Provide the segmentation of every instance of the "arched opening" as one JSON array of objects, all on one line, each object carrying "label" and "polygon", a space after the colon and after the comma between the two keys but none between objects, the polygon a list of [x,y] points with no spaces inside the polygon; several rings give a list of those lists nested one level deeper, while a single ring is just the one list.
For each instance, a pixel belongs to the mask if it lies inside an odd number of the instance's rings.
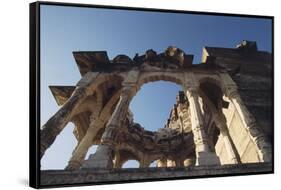
[{"label": "arched opening", "polygon": [[102,103],[100,104],[105,105],[120,89],[122,85],[123,78],[119,76],[113,76],[109,79],[111,80],[107,80],[102,83],[98,85],[96,90],[97,92],[97,102]]},{"label": "arched opening", "polygon": [[210,101],[215,107],[218,111],[221,109],[222,101],[223,101],[222,96],[223,94],[221,88],[211,80],[207,81],[204,80],[204,81],[200,83],[200,90],[207,96]]},{"label": "arched opening", "polygon": [[95,153],[97,149],[98,145],[92,145],[88,150],[87,154],[86,154],[85,159],[86,161],[89,157],[89,156]]},{"label": "arched opening", "polygon": [[41,165],[41,170],[58,169],[64,169],[65,167],[68,163],[69,159],[71,156],[73,151],[77,144],[77,140],[73,134],[73,131],[75,127],[76,126],[72,123],[68,123],[67,125],[57,137],[53,144],[47,149],[45,154],[42,158],[40,163]]},{"label": "arched opening", "polygon": [[125,146],[115,151],[115,157],[113,161],[115,169],[116,168],[138,168],[140,164],[139,161],[139,156],[137,150],[136,150],[129,146]]},{"label": "arched opening", "polygon": [[135,160],[127,160],[127,161],[123,163],[122,168],[139,168],[139,164],[140,166],[139,161]]},{"label": "arched opening", "polygon": [[157,167],[157,160],[155,160],[151,162],[149,166],[151,168]]},{"label": "arched opening", "polygon": [[182,90],[181,86],[175,83],[164,81],[159,81],[155,82],[151,82],[144,85],[132,100],[129,107],[133,114],[135,123],[138,123],[147,130],[152,131],[156,131],[165,126],[165,124],[169,118],[170,111],[172,110],[173,106],[176,102],[176,97],[178,93]]}]

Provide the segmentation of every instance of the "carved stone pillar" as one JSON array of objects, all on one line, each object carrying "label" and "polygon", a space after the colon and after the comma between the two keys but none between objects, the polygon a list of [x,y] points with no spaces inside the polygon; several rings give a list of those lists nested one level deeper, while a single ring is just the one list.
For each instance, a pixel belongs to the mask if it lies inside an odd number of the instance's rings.
[{"label": "carved stone pillar", "polygon": [[150,163],[146,161],[141,161],[139,167],[140,168],[148,168],[150,165]]},{"label": "carved stone pillar", "polygon": [[88,73],[79,81],[76,88],[72,94],[71,96],[59,110],[45,123],[40,131],[40,158],[42,158],[45,152],[51,145],[55,140],[56,138],[64,128],[70,120],[71,115],[72,115],[75,110],[83,101],[90,93],[88,88],[91,83],[95,80],[98,75],[98,73]]},{"label": "carved stone pillar", "polygon": [[219,129],[222,136],[223,141],[227,152],[230,164],[235,164],[240,163],[240,159],[238,158],[237,157],[234,151],[235,147],[234,147],[230,136],[229,133],[226,123],[225,119],[223,119],[223,116],[218,114],[215,114],[214,116],[214,120],[216,125]]},{"label": "carved stone pillar", "polygon": [[211,152],[208,143],[207,135],[206,135],[204,127],[204,123],[202,113],[200,107],[197,89],[199,88],[195,87],[187,87],[187,92],[186,92],[189,102],[189,104],[191,119],[192,130],[193,134],[195,147],[196,157],[196,165],[219,165],[220,163],[219,159],[214,152]]},{"label": "carved stone pillar", "polygon": [[264,134],[263,133],[259,127],[257,127],[256,120],[248,110],[241,98],[239,94],[236,86],[227,86],[226,91],[228,97],[231,101],[235,107],[244,125],[248,131],[250,135],[251,138],[256,145],[258,150],[260,161],[265,162],[270,162],[272,161],[272,157],[271,146],[267,141]]},{"label": "carved stone pillar", "polygon": [[118,130],[125,120],[129,105],[130,101],[136,90],[134,85],[123,85],[121,93],[120,98],[118,102],[112,115],[107,124],[104,132],[101,139],[101,143],[98,147],[96,153],[90,156],[88,160],[86,160],[82,166],[82,168],[112,168],[113,166],[113,162],[115,146],[115,141],[116,135]]},{"label": "carved stone pillar", "polygon": [[149,167],[149,166],[151,162],[152,161],[148,160],[146,155],[143,155],[140,161],[139,169],[140,168],[145,168]]},{"label": "carved stone pillar", "polygon": [[68,165],[66,168],[66,170],[75,170],[80,168],[84,160],[89,148],[90,148],[93,142],[93,140],[98,132],[103,126],[104,123],[100,120],[99,119],[96,119],[92,120],[88,129],[85,135],[81,141],[77,146],[74,151],[71,158],[68,163]]},{"label": "carved stone pillar", "polygon": [[118,168],[118,169],[122,167],[122,163],[120,161],[120,153],[117,149],[115,152],[115,159],[114,168]]}]

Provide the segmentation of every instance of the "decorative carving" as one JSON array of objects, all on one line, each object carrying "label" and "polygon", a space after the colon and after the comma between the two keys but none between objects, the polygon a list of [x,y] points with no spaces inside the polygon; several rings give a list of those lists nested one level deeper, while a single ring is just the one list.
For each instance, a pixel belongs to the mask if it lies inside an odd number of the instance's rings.
[{"label": "decorative carving", "polygon": [[182,50],[178,48],[173,46],[170,46],[166,49],[165,54],[167,58],[171,63],[178,64],[179,66],[183,66],[184,62],[184,54],[185,54]]},{"label": "decorative carving", "polygon": [[159,57],[157,56],[157,52],[152,49],[148,50],[147,50],[145,54],[145,61],[150,63],[150,64],[154,66],[153,64],[156,62],[159,62]]},{"label": "decorative carving", "polygon": [[144,55],[140,55],[136,53],[133,60],[126,55],[122,54],[115,57],[112,61],[108,60],[106,52],[75,52],[73,53],[79,68],[81,75],[85,75],[88,71],[101,71],[108,72],[114,70],[127,71],[132,69],[142,67],[140,68],[145,68],[149,66],[152,67],[157,68],[160,70],[173,69],[177,69],[191,67],[193,59],[193,55],[189,55],[185,54],[182,50],[178,48],[173,46],[169,46],[163,53],[157,54],[157,52],[152,49],[147,50]]}]

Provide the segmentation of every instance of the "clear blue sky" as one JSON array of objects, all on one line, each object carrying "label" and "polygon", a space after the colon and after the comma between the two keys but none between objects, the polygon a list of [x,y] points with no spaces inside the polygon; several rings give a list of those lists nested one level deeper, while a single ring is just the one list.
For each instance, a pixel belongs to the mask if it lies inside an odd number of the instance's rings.
[{"label": "clear blue sky", "polygon": [[[271,20],[265,19],[230,17],[183,14],[142,12],[122,10],[113,10],[55,6],[49,6],[43,5],[41,11],[41,126],[59,109],[48,87],[50,85],[75,85],[81,77],[72,54],[73,51],[85,51],[106,50],[112,60],[117,54],[126,54],[132,58],[137,53],[142,54],[148,49],[153,49],[159,52],[163,52],[169,45],[174,45],[182,49],[187,53],[195,56],[194,62],[197,63],[201,61],[202,49],[205,46],[228,47],[233,47],[242,40],[246,39],[249,40],[257,41],[259,49],[271,52]],[[130,106],[134,114],[135,120],[147,129],[154,131],[164,126],[172,106],[175,102],[176,95],[181,88],[180,86],[169,82],[155,82],[144,85],[137,95],[134,98]],[[57,138],[54,144],[47,150],[45,155],[41,161],[42,169],[61,169],[65,167],[77,142],[72,133],[73,125],[69,124]],[[134,163],[128,163],[126,167],[135,166]],[[89,152],[94,152],[95,148],[93,146]]]}]

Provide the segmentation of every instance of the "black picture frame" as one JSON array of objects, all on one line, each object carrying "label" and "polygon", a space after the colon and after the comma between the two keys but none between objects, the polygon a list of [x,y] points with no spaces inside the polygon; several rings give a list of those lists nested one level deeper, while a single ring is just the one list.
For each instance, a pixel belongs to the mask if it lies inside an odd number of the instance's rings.
[{"label": "black picture frame", "polygon": [[[203,15],[230,16],[252,18],[266,18],[272,20],[272,65],[273,63],[272,72],[272,77],[273,87],[274,87],[274,16],[268,16],[257,15],[237,14],[221,13],[211,12],[205,12],[181,10],[168,10],[151,8],[129,7],[112,6],[70,3],[49,2],[41,1],[32,3],[29,6],[29,32],[30,46],[29,53],[30,63],[29,68],[30,74],[29,83],[30,89],[29,91],[30,95],[29,100],[30,104],[29,121],[30,125],[29,132],[29,181],[29,185],[34,188],[46,188],[61,187],[78,186],[91,185],[108,184],[125,183],[138,182],[153,181],[172,180],[215,177],[243,175],[264,174],[274,173],[274,127],[273,125],[272,146],[272,171],[262,172],[252,172],[240,174],[205,175],[204,176],[188,177],[161,178],[149,179],[143,179],[128,181],[112,181],[93,183],[83,183],[81,184],[77,183],[73,184],[55,185],[42,186],[40,183],[40,116],[40,42],[40,5],[47,5],[73,7],[101,8],[108,9],[142,11],[172,13]],[[274,88],[272,89],[272,113],[274,113]],[[272,120],[274,126],[274,114],[272,114]]]}]

